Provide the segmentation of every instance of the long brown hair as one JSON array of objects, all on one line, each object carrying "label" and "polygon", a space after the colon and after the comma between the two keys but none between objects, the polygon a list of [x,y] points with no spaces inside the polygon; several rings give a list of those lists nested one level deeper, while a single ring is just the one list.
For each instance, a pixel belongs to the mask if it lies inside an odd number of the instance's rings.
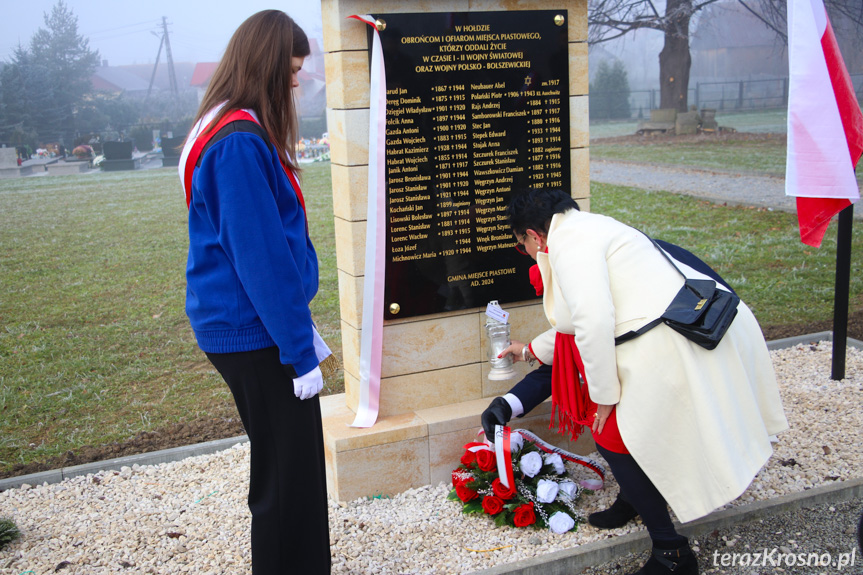
[{"label": "long brown hair", "polygon": [[292,57],[306,57],[311,53],[307,36],[291,17],[279,10],[264,10],[253,15],[243,22],[234,33],[212,78],[197,113],[195,124],[209,111],[221,103],[226,103],[213,121],[213,126],[226,114],[232,110],[247,108],[255,111],[261,124],[276,147],[280,158],[284,165],[296,170],[296,145],[298,134],[298,121],[292,87]]}]

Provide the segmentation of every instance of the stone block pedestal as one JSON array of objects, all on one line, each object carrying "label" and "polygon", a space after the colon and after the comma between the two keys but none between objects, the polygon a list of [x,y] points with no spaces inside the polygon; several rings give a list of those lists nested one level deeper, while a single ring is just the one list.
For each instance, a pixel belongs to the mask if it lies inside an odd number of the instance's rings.
[{"label": "stone block pedestal", "polygon": [[[416,487],[450,480],[452,471],[458,464],[465,444],[473,440],[481,427],[480,416],[493,397],[506,393],[518,380],[490,381],[485,330],[485,302],[472,303],[483,307],[384,321],[378,422],[368,429],[351,428],[360,398],[360,357],[367,216],[369,153],[369,49],[367,24],[351,19],[350,15],[399,13],[567,10],[569,84],[561,95],[568,102],[572,195],[584,210],[589,210],[589,166],[587,0],[563,0],[554,4],[541,0],[321,0],[327,89],[327,120],[329,132],[345,387],[345,393],[322,398],[329,494],[341,501],[382,494],[391,495]],[[512,339],[527,341],[549,328],[540,301],[534,300],[503,305],[510,314]],[[588,433],[576,446],[549,428],[550,404],[545,404],[510,425],[528,429],[569,451],[585,455],[595,449]],[[517,363],[518,379],[524,375],[527,367]]]},{"label": "stone block pedestal", "polygon": [[[377,495],[391,496],[409,489],[451,480],[451,473],[458,465],[465,444],[475,440],[481,427],[480,416],[490,399],[484,398],[380,418],[371,429],[349,428],[355,413],[346,406],[344,393],[321,398],[327,466],[328,491],[332,497],[344,502]],[[551,403],[546,401],[527,416],[510,422],[512,427],[530,430],[543,439],[574,453],[585,455],[596,449],[589,433],[583,434],[575,443],[549,428]]]}]

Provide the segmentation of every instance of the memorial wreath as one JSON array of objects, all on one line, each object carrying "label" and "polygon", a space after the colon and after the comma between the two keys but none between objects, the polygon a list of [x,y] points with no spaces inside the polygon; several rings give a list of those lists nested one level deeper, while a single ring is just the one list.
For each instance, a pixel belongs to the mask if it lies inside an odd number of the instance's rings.
[{"label": "memorial wreath", "polygon": [[[463,514],[477,513],[491,516],[497,526],[527,527],[532,526],[549,529],[556,533],[565,533],[576,529],[583,516],[575,506],[582,494],[601,488],[605,470],[600,464],[588,458],[570,453],[546,443],[529,431],[518,429],[509,434],[509,428],[499,428],[495,444],[486,441],[467,443],[460,465],[452,472],[452,488],[447,499],[461,502]],[[577,482],[570,478],[565,461],[583,465],[598,475],[600,480],[584,480]]]}]

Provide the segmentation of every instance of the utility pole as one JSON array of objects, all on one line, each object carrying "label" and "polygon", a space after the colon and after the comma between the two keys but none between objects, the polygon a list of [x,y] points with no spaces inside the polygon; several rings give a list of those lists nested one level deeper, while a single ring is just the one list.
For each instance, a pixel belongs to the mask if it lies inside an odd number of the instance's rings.
[{"label": "utility pole", "polygon": [[[149,99],[160,59],[162,48],[165,45],[168,68],[170,91],[174,96],[178,96],[178,89],[167,26],[167,17],[163,16],[162,21],[162,30],[161,39],[150,81],[147,94],[145,101]],[[155,35],[159,35],[155,32],[151,32]]]},{"label": "utility pole", "polygon": [[[160,40],[160,44],[157,53],[157,55],[154,66],[151,76],[146,97],[145,102],[149,99],[154,82],[154,80],[159,63],[161,54],[162,47],[164,44],[165,38],[163,35]],[[155,32],[152,33],[155,35]]]},{"label": "utility pole", "polygon": [[163,39],[166,49],[166,54],[168,66],[170,87],[173,95],[178,95],[178,90],[173,60],[170,43],[167,26],[167,17],[163,16],[162,20],[163,28]]}]

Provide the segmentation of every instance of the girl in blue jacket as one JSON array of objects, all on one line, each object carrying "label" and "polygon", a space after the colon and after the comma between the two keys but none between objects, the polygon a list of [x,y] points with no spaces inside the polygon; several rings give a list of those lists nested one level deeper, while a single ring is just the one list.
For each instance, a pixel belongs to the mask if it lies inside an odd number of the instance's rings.
[{"label": "girl in blue jacket", "polygon": [[313,326],[309,305],[318,288],[318,259],[309,236],[303,198],[296,177],[295,143],[299,138],[293,91],[299,84],[297,76],[311,50],[305,33],[286,13],[268,9],[252,16],[236,30],[210,83],[182,155],[179,168],[189,208],[189,241],[186,310],[198,343],[229,386],[251,444],[250,490],[252,569],[254,574],[329,574],[330,564],[325,466],[319,393],[323,385],[319,362],[330,353]]}]

